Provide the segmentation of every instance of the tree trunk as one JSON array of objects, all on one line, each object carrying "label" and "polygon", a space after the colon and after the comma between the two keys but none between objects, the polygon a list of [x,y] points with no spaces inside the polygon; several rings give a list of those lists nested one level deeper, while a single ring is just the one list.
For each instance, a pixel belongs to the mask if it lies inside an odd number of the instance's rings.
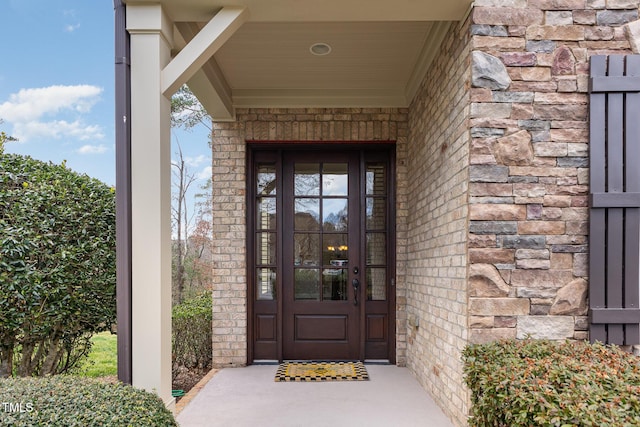
[{"label": "tree trunk", "polygon": [[60,345],[60,338],[56,338],[51,340],[47,356],[39,372],[39,376],[52,375],[56,373],[57,365],[61,355],[62,349]]},{"label": "tree trunk", "polygon": [[178,304],[182,302],[185,285],[185,260],[187,253],[187,248],[189,221],[187,206],[187,193],[190,187],[197,178],[191,173],[190,174],[180,146],[178,143],[178,159],[172,162],[174,180],[173,185],[176,191],[173,196],[172,214],[176,229],[176,235],[177,239],[175,253],[175,270],[173,273],[173,288],[175,301],[174,302]]},{"label": "tree trunk", "polygon": [[0,378],[12,377],[12,372],[14,349],[14,343],[12,342],[6,346],[0,347]]},{"label": "tree trunk", "polygon": [[[22,356],[17,371],[18,376],[32,376],[32,367],[34,364],[33,355],[35,348],[35,343],[23,343],[21,353],[22,351]],[[40,349],[39,347],[38,353]]]}]

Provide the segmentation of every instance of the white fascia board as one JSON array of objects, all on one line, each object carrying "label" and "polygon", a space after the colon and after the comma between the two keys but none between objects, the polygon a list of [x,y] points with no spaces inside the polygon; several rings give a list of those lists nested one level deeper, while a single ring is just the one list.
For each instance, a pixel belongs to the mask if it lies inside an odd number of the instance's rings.
[{"label": "white fascia board", "polygon": [[248,20],[249,12],[246,7],[225,7],[217,13],[171,61],[162,71],[161,77],[162,85],[161,89],[164,96],[169,97],[196,74],[205,64],[243,24]]}]

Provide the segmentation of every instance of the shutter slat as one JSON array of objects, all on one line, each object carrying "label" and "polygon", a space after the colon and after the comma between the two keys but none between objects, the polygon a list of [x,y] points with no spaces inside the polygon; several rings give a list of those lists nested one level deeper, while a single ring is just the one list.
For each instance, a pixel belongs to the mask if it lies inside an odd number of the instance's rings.
[{"label": "shutter slat", "polygon": [[[636,207],[640,208],[640,192],[626,192],[624,193],[590,193],[590,199],[591,207],[596,208],[603,208],[612,207],[625,208]],[[629,182],[628,177],[627,178],[627,182]],[[629,157],[628,153],[626,157]]]},{"label": "shutter slat", "polygon": [[636,324],[640,322],[640,309],[591,309],[592,322],[596,324],[607,324],[611,323],[624,324],[628,325],[634,323]]},{"label": "shutter slat", "polygon": [[592,93],[615,92],[636,92],[640,91],[640,77],[609,77],[605,78],[599,77],[592,77],[590,80],[590,89]]},{"label": "shutter slat", "polygon": [[[623,308],[623,298],[622,286],[623,282],[623,263],[624,259],[623,252],[624,232],[623,228],[624,212],[622,208],[609,208],[608,212],[607,235],[607,268],[606,303],[608,308]],[[623,141],[624,93],[608,93],[607,111],[607,192],[619,193],[624,191],[623,182],[623,169],[615,165],[623,165]],[[624,72],[624,56],[609,56],[608,76],[622,76]],[[624,340],[624,330],[621,324],[608,324],[608,343],[623,344]]]},{"label": "shutter slat", "polygon": [[[640,306],[640,204],[633,208],[626,209],[625,226],[625,251],[624,306],[630,313],[632,309],[637,310]],[[625,191],[629,194],[638,194],[640,190],[640,168],[638,164],[640,157],[640,121],[638,117],[640,110],[640,93],[627,93],[626,97],[625,124],[625,178],[626,186]],[[625,326],[625,345],[631,345],[640,343],[640,318],[636,322]],[[640,56],[628,56],[626,64],[626,75],[635,78],[640,78]]]},{"label": "shutter slat", "polygon": [[[602,93],[591,93],[590,100],[590,183],[593,192],[605,193],[605,155],[606,125],[605,121],[606,115],[606,95]],[[605,232],[605,209],[592,209],[590,219],[590,253],[589,276],[590,289],[589,296],[591,308],[606,308],[605,293]],[[606,76],[606,56],[592,56],[591,61],[591,76]],[[590,340],[595,341],[607,342],[607,333],[605,324],[595,324],[591,322],[590,327]]]}]

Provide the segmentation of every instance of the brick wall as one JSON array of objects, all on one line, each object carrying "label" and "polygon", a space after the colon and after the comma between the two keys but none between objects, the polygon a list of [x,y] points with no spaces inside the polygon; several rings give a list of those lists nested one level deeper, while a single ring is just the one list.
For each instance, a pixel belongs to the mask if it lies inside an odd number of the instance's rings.
[{"label": "brick wall", "polygon": [[622,25],[638,18],[638,1],[604,0],[477,0],[472,15],[472,50],[471,129],[469,234],[470,336],[471,342],[483,342],[499,338],[532,337],[558,339],[587,339],[588,221],[588,87],[589,57],[595,54],[630,53]]},{"label": "brick wall", "polygon": [[409,109],[409,135],[407,147],[407,198],[406,237],[407,338],[407,364],[422,384],[451,418],[461,425],[466,423],[468,400],[463,381],[460,353],[468,339],[467,291],[468,169],[470,140],[469,133],[469,50],[468,24],[460,28],[454,23],[444,41],[440,53],[433,62],[424,83]]},{"label": "brick wall", "polygon": [[[337,144],[345,142],[398,141],[397,163],[405,163],[407,132],[407,109],[387,108],[271,108],[267,109],[245,109],[237,111],[237,122],[218,122],[213,124],[213,212],[214,268],[213,291],[213,362],[215,366],[243,365],[247,363],[247,324],[246,231],[246,141],[311,141]],[[403,320],[398,320],[397,335],[397,356],[399,363],[405,363],[404,344],[407,340]],[[399,282],[397,288],[398,307],[404,311],[404,289]],[[398,211],[401,203],[399,196]]]},{"label": "brick wall", "polygon": [[244,130],[241,123],[214,123],[212,134],[212,175],[213,227],[212,234],[214,243],[212,259],[214,268],[213,283],[213,366],[245,365],[247,360],[247,322],[246,299],[247,291],[246,268],[246,210],[245,153]]}]

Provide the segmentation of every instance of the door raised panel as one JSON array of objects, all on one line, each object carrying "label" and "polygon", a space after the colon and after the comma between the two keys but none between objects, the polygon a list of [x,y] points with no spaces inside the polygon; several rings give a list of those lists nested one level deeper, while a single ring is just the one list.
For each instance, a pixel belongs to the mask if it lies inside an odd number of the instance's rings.
[{"label": "door raised panel", "polygon": [[295,315],[295,339],[300,341],[313,340],[346,341],[348,337],[347,329],[348,319],[347,315],[336,315],[332,316],[320,315]]},{"label": "door raised panel", "polygon": [[382,341],[386,340],[386,316],[382,314],[378,315],[367,315],[366,330],[367,337],[367,341]]},{"label": "door raised panel", "polygon": [[276,340],[276,315],[256,315],[256,339],[259,341],[272,341]]}]

